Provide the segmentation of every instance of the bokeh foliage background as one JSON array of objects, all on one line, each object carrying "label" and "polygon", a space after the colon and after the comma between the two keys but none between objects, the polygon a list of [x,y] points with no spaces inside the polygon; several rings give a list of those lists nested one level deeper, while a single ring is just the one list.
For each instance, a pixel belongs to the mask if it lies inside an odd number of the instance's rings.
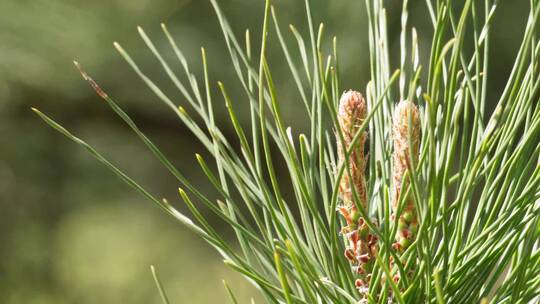
[{"label": "bokeh foliage background", "polygon": [[[242,303],[258,295],[255,289],[225,266],[211,248],[130,189],[83,151],[45,126],[28,108],[34,106],[51,115],[93,145],[153,192],[180,206],[175,180],[160,166],[129,131],[80,78],[71,61],[76,58],[164,150],[179,168],[204,190],[212,191],[199,171],[193,153],[202,151],[196,140],[139,80],[111,46],[113,41],[119,41],[149,74],[171,94],[179,105],[184,103],[136,32],[136,26],[141,25],[173,63],[173,54],[160,30],[159,22],[165,22],[187,56],[194,71],[201,71],[199,46],[205,46],[208,54],[212,81],[223,80],[238,102],[240,111],[246,101],[234,79],[227,51],[213,10],[207,0],[115,0],[79,1],[57,0],[0,0],[0,303],[158,303],[158,295],[151,278],[149,264],[155,264],[173,303],[223,303],[226,296],[220,280],[227,279]],[[340,64],[344,88],[364,89],[369,76],[366,18],[363,1],[341,0],[313,0],[316,22],[325,21],[327,39],[337,34],[341,57]],[[494,22],[490,93],[496,97],[511,67],[527,12],[527,1],[502,1]],[[254,41],[258,41],[263,4],[263,0],[222,0],[221,4],[240,38],[247,27],[251,28]],[[270,43],[269,58],[284,105],[286,118],[293,119],[300,105],[278,45]],[[292,22],[306,35],[303,0],[274,0],[282,27]],[[431,29],[423,1],[412,3],[411,20],[418,27],[422,44],[421,55],[428,56]],[[393,5],[388,12],[392,43],[397,46],[400,5]],[[217,121],[224,124],[228,119],[221,110]],[[302,128],[302,121],[295,120],[293,124]],[[244,120],[249,115],[244,106]]]}]

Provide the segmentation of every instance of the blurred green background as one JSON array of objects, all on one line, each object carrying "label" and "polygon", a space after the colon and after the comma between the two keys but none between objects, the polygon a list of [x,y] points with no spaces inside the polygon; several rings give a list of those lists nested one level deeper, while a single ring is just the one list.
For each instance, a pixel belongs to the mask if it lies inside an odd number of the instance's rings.
[{"label": "blurred green background", "polygon": [[[212,83],[222,79],[240,105],[246,105],[244,95],[240,92],[214,12],[208,0],[132,0],[88,1],[48,0],[0,0],[0,303],[158,303],[159,299],[148,267],[152,264],[156,266],[173,303],[224,303],[226,294],[220,281],[227,280],[243,304],[253,297],[259,300],[257,291],[238,275],[225,267],[214,250],[125,185],[81,149],[47,127],[28,108],[33,105],[50,115],[90,143],[158,196],[165,197],[177,207],[183,209],[176,193],[177,183],[83,81],[71,62],[76,58],[101,85],[163,149],[180,169],[205,191],[212,191],[195,163],[194,153],[202,151],[196,140],[143,84],[112,47],[112,41],[119,41],[146,72],[179,104],[185,104],[137,33],[136,26],[141,25],[176,68],[180,68],[159,27],[160,22],[165,22],[188,58],[191,68],[201,76],[200,45],[207,48]],[[369,76],[366,16],[363,1],[339,0],[313,0],[315,22],[325,21],[327,38],[338,35],[344,88],[364,89]],[[495,19],[490,92],[494,96],[501,91],[516,51],[527,12],[527,1],[504,1]],[[259,39],[263,0],[221,0],[222,7],[241,39],[246,28],[251,28],[254,42]],[[277,42],[271,39],[269,59],[286,108],[286,117],[291,118],[301,109],[298,96],[291,85],[291,78]],[[285,36],[293,46],[293,38],[286,28],[290,22],[307,35],[303,0],[274,0]],[[424,3],[413,3],[410,20],[418,27],[423,40],[421,56],[428,57],[430,28]],[[392,50],[397,49],[399,26],[399,7],[393,5],[388,14]],[[222,111],[217,121],[223,125],[227,120]],[[246,107],[241,106],[243,118],[247,118]],[[221,100],[214,84],[214,97]],[[214,221],[219,230],[223,223]]]}]

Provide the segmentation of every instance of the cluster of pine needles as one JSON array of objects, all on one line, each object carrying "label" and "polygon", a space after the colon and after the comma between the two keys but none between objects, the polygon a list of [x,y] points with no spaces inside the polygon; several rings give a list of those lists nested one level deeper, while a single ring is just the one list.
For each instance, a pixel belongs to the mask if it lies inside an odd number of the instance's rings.
[{"label": "cluster of pine needles", "polygon": [[[501,95],[488,94],[490,79],[492,17],[497,13],[497,0],[425,0],[426,15],[432,26],[423,37],[431,37],[429,54],[420,54],[417,30],[408,23],[408,0],[402,0],[398,62],[392,62],[388,46],[387,12],[384,0],[366,0],[371,80],[359,93],[341,88],[337,39],[326,50],[324,24],[315,28],[309,0],[305,0],[308,35],[303,35],[292,25],[288,35],[281,27],[274,7],[266,0],[259,49],[253,50],[250,31],[240,39],[235,34],[216,0],[210,0],[219,20],[230,59],[244,95],[231,97],[223,83],[218,84],[222,96],[213,96],[205,50],[201,51],[204,73],[200,77],[192,73],[188,62],[164,24],[162,30],[181,66],[179,71],[171,66],[141,27],[138,33],[186,102],[180,106],[156,84],[117,42],[115,48],[154,94],[167,106],[213,156],[210,161],[197,154],[196,160],[221,199],[207,196],[182,173],[141,130],[135,121],[80,68],[82,75],[181,185],[179,193],[192,215],[184,215],[169,202],[156,197],[86,143],[37,109],[33,109],[44,121],[89,152],[124,181],[213,246],[222,255],[224,262],[254,284],[268,303],[533,303],[540,298],[540,105],[539,98],[540,76],[538,64],[540,42],[537,37],[540,0],[530,0],[529,16],[515,22],[526,22],[518,52]],[[281,49],[290,71],[290,81],[310,126],[308,132],[297,134],[283,119],[281,102],[266,54],[270,42]],[[216,123],[214,110],[217,103],[225,103],[235,138],[227,138]],[[232,228],[238,243],[233,243],[204,216],[210,212]],[[242,124],[237,111],[238,107],[249,107],[250,124]],[[286,177],[275,172],[278,162],[286,167]],[[168,297],[155,276],[164,304]],[[227,287],[231,302],[237,303],[234,292]],[[488,104],[496,105],[488,112]]]}]

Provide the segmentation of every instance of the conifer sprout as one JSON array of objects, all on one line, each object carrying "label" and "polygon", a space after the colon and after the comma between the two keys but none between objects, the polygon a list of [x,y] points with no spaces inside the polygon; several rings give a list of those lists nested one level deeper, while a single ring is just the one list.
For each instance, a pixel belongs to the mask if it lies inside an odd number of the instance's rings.
[{"label": "conifer sprout", "polygon": [[412,195],[401,198],[404,194],[402,190],[407,189],[411,182],[405,178],[406,171],[413,165],[418,163],[418,159],[420,146],[420,116],[416,105],[409,101],[405,100],[400,102],[396,107],[393,120],[393,141],[394,145],[393,162],[393,176],[392,209],[394,216],[398,211],[398,205],[401,199],[403,200],[404,207],[399,217],[398,242],[402,249],[406,249],[407,245],[407,241],[413,239],[417,228],[418,222]]},{"label": "conifer sprout", "polygon": [[[347,237],[348,245],[345,251],[345,256],[353,266],[353,270],[361,277],[355,281],[355,285],[364,295],[367,291],[374,263],[373,259],[376,253],[377,237],[370,232],[364,218],[358,209],[362,209],[364,214],[369,214],[366,177],[365,173],[367,161],[367,156],[364,149],[368,133],[360,130],[360,126],[364,123],[367,115],[367,104],[364,98],[358,91],[347,91],[341,97],[338,110],[338,121],[340,134],[337,135],[338,159],[339,167],[345,166],[346,171],[341,177],[339,184],[339,192],[343,205],[338,209],[344,218],[347,225],[342,229],[342,233]],[[358,133],[359,139],[353,146],[353,139]],[[347,160],[345,151],[352,150]]]},{"label": "conifer sprout", "polygon": [[[368,204],[365,173],[367,161],[367,157],[364,148],[368,133],[363,131],[358,140],[349,157],[347,172],[342,177],[339,184],[339,192],[345,208],[349,211],[356,214],[355,198],[354,191],[358,197],[358,206],[368,211]],[[338,121],[340,130],[343,137],[343,143],[341,142],[340,135],[336,136],[338,149],[338,165],[342,166],[346,164],[346,160],[345,151],[350,148],[354,137],[359,131],[360,127],[365,120],[367,113],[367,105],[365,99],[359,92],[353,91],[347,91],[341,97],[338,110]]]},{"label": "conifer sprout", "polygon": [[[418,227],[418,215],[415,209],[412,195],[408,195],[404,197],[406,189],[410,186],[410,182],[406,175],[407,170],[411,169],[418,161],[420,146],[421,129],[419,112],[415,104],[407,100],[403,100],[397,104],[394,112],[393,125],[393,170],[392,175],[393,179],[392,192],[392,217],[398,216],[397,223],[398,227],[397,234],[397,239],[393,246],[397,251],[402,252],[407,249],[409,245],[415,238]],[[398,209],[400,201],[404,206]]]}]

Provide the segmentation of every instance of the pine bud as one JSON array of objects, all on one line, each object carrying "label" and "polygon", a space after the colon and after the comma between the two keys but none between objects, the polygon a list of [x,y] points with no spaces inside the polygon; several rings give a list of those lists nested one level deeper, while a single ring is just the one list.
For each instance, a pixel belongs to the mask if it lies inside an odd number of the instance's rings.
[{"label": "pine bud", "polygon": [[[339,168],[346,166],[339,182],[339,192],[343,205],[338,208],[348,225],[341,230],[347,232],[348,245],[345,255],[352,265],[352,269],[359,278],[355,283],[359,291],[364,297],[368,289],[377,250],[377,238],[372,235],[366,222],[357,206],[367,213],[368,209],[367,187],[365,173],[367,158],[364,149],[368,132],[358,133],[367,116],[367,103],[360,93],[353,91],[346,91],[341,98],[338,111],[338,118],[339,130],[336,136],[338,144],[338,164]],[[352,150],[348,158],[345,157],[348,150]],[[353,146],[353,141],[356,136],[357,140]],[[351,255],[356,258],[351,260]]]},{"label": "pine bud", "polygon": [[[359,92],[353,91],[347,91],[341,96],[338,113],[338,121],[340,130],[343,135],[343,143],[341,140],[339,134],[337,135],[339,164],[340,168],[345,162],[345,153],[350,147],[354,138],[358,132],[366,117],[367,111],[367,105],[364,98]],[[358,203],[367,210],[367,195],[365,173],[367,158],[365,154],[364,147],[367,137],[367,132],[364,131],[360,136],[348,160],[348,166],[342,176],[339,186],[340,195],[346,207],[351,208],[354,206],[354,200],[353,187],[358,195],[360,201]]]},{"label": "pine bud", "polygon": [[[393,135],[394,139],[394,172],[393,176],[394,180],[394,208],[396,208],[395,204],[398,203],[404,176],[407,169],[407,164],[410,158],[409,154],[412,149],[412,156],[415,161],[418,159],[418,153],[420,146],[420,116],[418,112],[418,108],[411,102],[407,100],[403,100],[397,105],[394,115]],[[412,147],[408,144],[411,143]]]},{"label": "pine bud", "polygon": [[[418,109],[411,101],[405,100],[399,103],[396,107],[393,120],[393,140],[394,144],[393,165],[393,183],[392,208],[394,215],[397,211],[398,205],[401,199],[402,191],[406,189],[410,183],[410,179],[404,180],[406,171],[413,165],[417,164],[420,146],[420,134],[421,130],[420,123],[420,117]],[[414,239],[417,229],[418,221],[413,199],[410,196],[403,198],[404,208],[398,220],[398,234],[396,242],[393,244],[393,248],[398,251],[406,250]]]},{"label": "pine bud", "polygon": [[[394,164],[393,171],[393,208],[395,213],[402,189],[403,179],[408,166],[411,150],[412,152],[412,159],[416,162],[418,158],[420,139],[420,116],[417,108],[411,101],[403,100],[396,107],[393,122],[393,129],[394,151],[393,160]],[[411,218],[412,200],[407,200],[404,212],[410,220],[415,221]]]}]

